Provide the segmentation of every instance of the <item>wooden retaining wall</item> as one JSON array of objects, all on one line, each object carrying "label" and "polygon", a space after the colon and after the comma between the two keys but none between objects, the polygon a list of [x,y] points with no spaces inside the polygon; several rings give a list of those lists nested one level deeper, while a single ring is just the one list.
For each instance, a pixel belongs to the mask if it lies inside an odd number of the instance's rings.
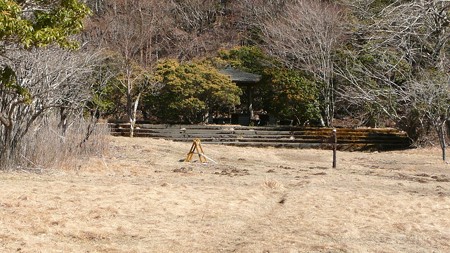
[{"label": "wooden retaining wall", "polygon": [[[238,146],[271,147],[310,148],[331,149],[332,128],[295,127],[289,126],[259,127],[255,127],[232,125],[174,125],[152,124],[136,124],[135,137],[144,137],[161,138],[176,141],[192,142],[193,139],[197,138],[201,139],[202,143],[220,144]],[[368,150],[372,151],[379,150],[396,150],[409,148],[412,144],[406,133],[390,128],[377,129],[371,128],[337,128],[338,150]],[[130,130],[129,123],[109,123],[112,135],[117,136],[129,136]]]}]

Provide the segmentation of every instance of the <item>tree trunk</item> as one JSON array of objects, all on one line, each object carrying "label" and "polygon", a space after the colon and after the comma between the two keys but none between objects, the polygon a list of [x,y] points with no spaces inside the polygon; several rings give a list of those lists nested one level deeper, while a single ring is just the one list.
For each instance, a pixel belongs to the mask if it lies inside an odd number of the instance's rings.
[{"label": "tree trunk", "polygon": [[12,126],[4,126],[5,130],[2,142],[3,146],[0,150],[0,169],[6,169],[11,164],[11,160],[13,156],[13,153],[15,149],[14,144],[12,140]]},{"label": "tree trunk", "polygon": [[446,124],[445,120],[444,122],[437,127],[437,131],[441,148],[442,152],[442,158],[445,163],[446,160],[446,142],[445,137],[446,137],[445,133],[447,132],[445,130]]},{"label": "tree trunk", "polygon": [[130,118],[130,137],[134,137],[134,132],[136,120],[136,115],[139,102],[141,94],[140,92],[134,102],[133,110],[131,115],[133,116],[131,117]]},{"label": "tree trunk", "polygon": [[68,126],[68,122],[67,117],[68,119],[68,114],[67,110],[63,107],[61,107],[60,110],[60,121],[58,125],[58,126],[61,131],[61,135],[64,136],[66,135],[67,128]]}]

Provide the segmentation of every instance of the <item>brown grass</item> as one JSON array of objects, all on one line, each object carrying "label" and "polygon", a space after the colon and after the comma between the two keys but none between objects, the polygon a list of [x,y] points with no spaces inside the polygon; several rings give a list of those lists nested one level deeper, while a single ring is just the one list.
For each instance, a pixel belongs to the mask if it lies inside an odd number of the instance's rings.
[{"label": "brown grass", "polygon": [[[39,171],[45,168],[54,168],[75,169],[80,166],[80,161],[83,161],[83,158],[102,154],[106,151],[108,144],[107,138],[109,131],[106,124],[91,124],[82,118],[73,119],[70,124],[64,136],[61,134],[61,130],[58,126],[59,121],[54,117],[49,117],[46,124],[28,132],[20,146],[20,151],[17,157],[13,160],[14,168],[30,169]],[[86,139],[88,131],[90,135]]]},{"label": "brown grass", "polygon": [[328,151],[314,150],[241,148],[203,144],[203,150],[219,164],[185,163],[179,161],[185,158],[191,144],[141,138],[118,138],[111,138],[111,148],[106,156],[84,160],[78,171],[55,169],[40,173],[12,172],[1,172],[0,211],[0,252],[450,252],[450,167],[439,160],[439,149],[423,149],[383,153],[338,153],[338,169],[331,169],[332,154]]}]

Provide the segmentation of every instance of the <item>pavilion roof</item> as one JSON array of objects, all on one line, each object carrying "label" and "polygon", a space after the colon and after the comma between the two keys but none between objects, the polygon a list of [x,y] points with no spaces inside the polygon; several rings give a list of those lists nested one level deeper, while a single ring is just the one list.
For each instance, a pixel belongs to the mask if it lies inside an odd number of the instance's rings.
[{"label": "pavilion roof", "polygon": [[230,77],[232,81],[238,83],[236,84],[243,83],[256,83],[260,81],[261,79],[261,75],[245,72],[231,67],[227,67],[227,68],[220,70],[219,72]]}]

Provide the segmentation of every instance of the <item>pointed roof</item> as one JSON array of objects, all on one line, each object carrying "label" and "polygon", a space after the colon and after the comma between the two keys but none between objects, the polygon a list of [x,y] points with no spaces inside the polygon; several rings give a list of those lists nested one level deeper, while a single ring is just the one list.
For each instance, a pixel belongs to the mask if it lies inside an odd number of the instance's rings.
[{"label": "pointed roof", "polygon": [[260,81],[261,79],[261,75],[250,73],[235,69],[231,67],[227,67],[227,68],[220,70],[219,72],[230,77],[233,82],[240,83],[256,83]]}]

